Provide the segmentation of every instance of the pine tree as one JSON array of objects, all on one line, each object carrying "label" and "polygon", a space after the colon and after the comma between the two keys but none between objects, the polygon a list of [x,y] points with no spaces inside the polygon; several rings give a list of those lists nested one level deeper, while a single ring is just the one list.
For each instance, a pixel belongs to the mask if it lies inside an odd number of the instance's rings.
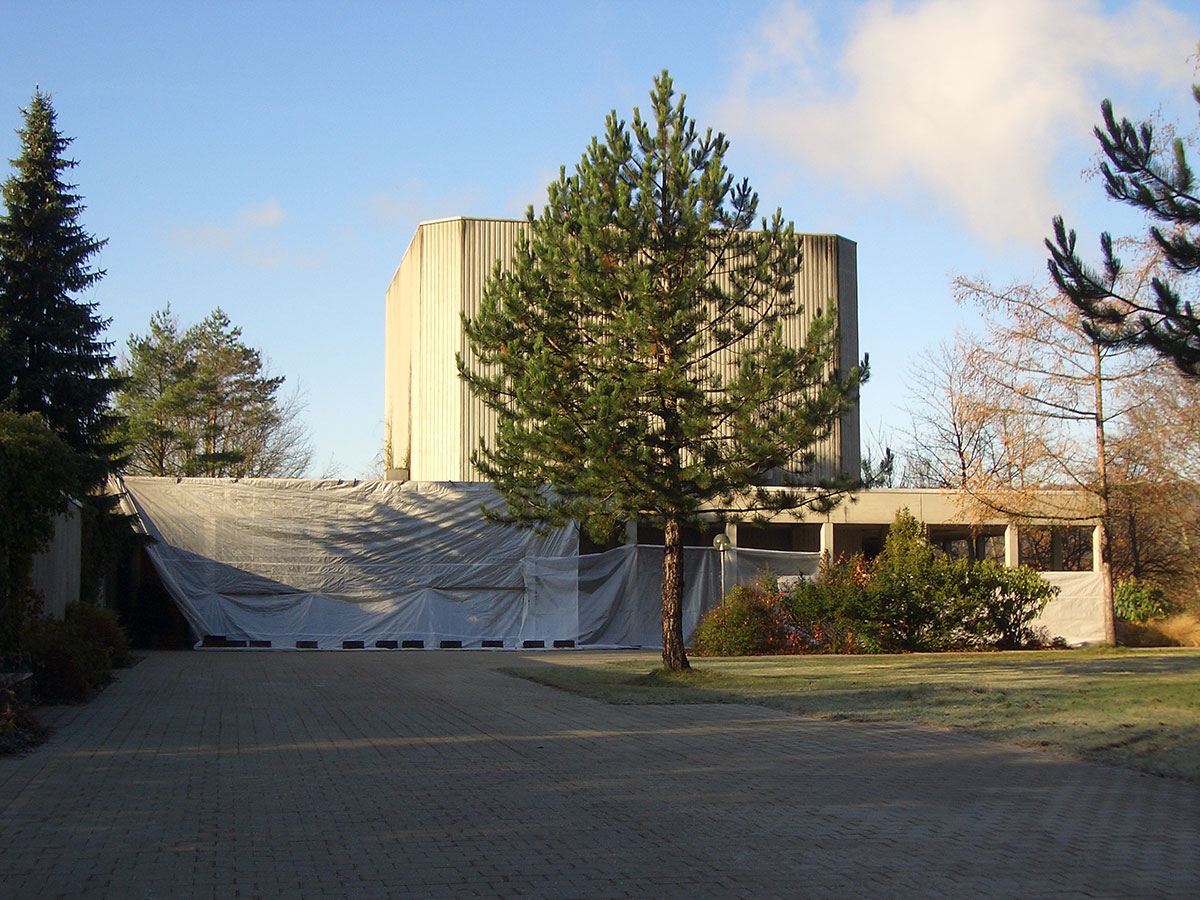
[{"label": "pine tree", "polygon": [[79,220],[84,208],[74,186],[62,178],[77,163],[63,156],[72,140],[59,134],[49,97],[37,90],[25,114],[24,126],[18,130],[22,154],[12,162],[15,171],[3,184],[4,215],[0,220],[0,329],[3,339],[0,355],[0,406],[18,413],[37,413],[75,451],[93,461],[89,481],[96,483],[105,476],[113,447],[107,440],[113,420],[106,401],[117,383],[106,374],[113,360],[102,335],[109,322],[97,315],[97,305],[80,297],[104,275],[90,264],[105,242],[86,233]]},{"label": "pine tree", "polygon": [[[1116,255],[1110,233],[1101,235],[1102,272],[1085,264],[1076,251],[1076,233],[1067,229],[1061,216],[1054,219],[1054,237],[1045,241],[1050,254],[1049,269],[1059,289],[1083,312],[1093,333],[1108,344],[1149,347],[1190,376],[1200,376],[1200,308],[1193,306],[1197,284],[1184,281],[1200,273],[1200,193],[1188,161],[1184,139],[1175,139],[1168,150],[1158,145],[1151,122],[1135,125],[1126,118],[1117,123],[1109,99],[1102,103],[1104,126],[1093,129],[1107,161],[1100,166],[1108,196],[1142,211],[1153,223],[1148,234],[1172,277],[1154,276],[1148,297],[1140,288],[1139,278],[1125,285],[1123,262]],[[1192,88],[1196,101],[1200,104],[1200,85]]]},{"label": "pine tree", "polygon": [[277,395],[284,379],[265,372],[261,353],[242,342],[240,328],[233,326],[227,315],[219,307],[200,324],[188,332],[187,341],[193,348],[199,386],[197,411],[201,414],[199,451],[193,458],[193,474],[239,476],[263,473],[253,471],[253,459],[263,437],[276,422]]},{"label": "pine tree", "polygon": [[124,416],[122,433],[129,449],[127,468],[135,472],[157,476],[181,475],[186,460],[194,451],[196,437],[189,425],[190,418],[194,417],[199,389],[196,372],[197,366],[169,306],[151,316],[148,334],[130,336],[128,343],[128,358],[122,365],[124,381],[116,395],[117,408]]},{"label": "pine tree", "polygon": [[121,433],[129,448],[128,470],[141,474],[185,476],[299,476],[307,468],[312,451],[300,418],[303,408],[297,399],[279,397],[284,377],[270,375],[261,353],[243,343],[241,331],[219,307],[203,321],[182,331],[169,307],[153,315],[147,335],[130,335],[127,355],[119,373],[125,380],[116,395],[117,410],[126,418]]},{"label": "pine tree", "polygon": [[[672,670],[688,668],[682,629],[681,529],[702,515],[830,504],[833,490],[847,489],[850,480],[808,493],[793,489],[813,460],[812,448],[853,405],[864,369],[855,367],[839,374],[835,365],[836,313],[832,308],[808,322],[805,346],[788,346],[781,327],[801,315],[792,292],[801,261],[799,239],[779,212],[755,229],[758,198],[745,180],[736,184],[723,163],[728,144],[723,134],[699,133],[664,71],[652,91],[653,121],[635,109],[630,131],[614,111],[608,116],[604,140],[594,139],[572,175],[562,170],[539,217],[528,211],[528,233],[518,244],[512,271],[497,271],[486,288],[478,315],[464,322],[470,355],[458,359],[460,375],[497,417],[496,439],[473,453],[473,463],[506,496],[509,520],[537,528],[579,520],[595,538],[607,539],[620,524],[634,519],[664,530],[663,661]],[[762,487],[772,474],[783,483],[783,490]]]}]

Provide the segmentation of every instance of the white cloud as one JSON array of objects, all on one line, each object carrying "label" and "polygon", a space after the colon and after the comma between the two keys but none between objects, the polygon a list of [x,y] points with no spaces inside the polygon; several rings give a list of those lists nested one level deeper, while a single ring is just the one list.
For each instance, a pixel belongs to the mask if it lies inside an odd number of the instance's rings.
[{"label": "white cloud", "polygon": [[245,207],[237,212],[236,222],[242,227],[249,230],[268,228],[281,224],[286,217],[277,199],[274,198],[260,205]]},{"label": "white cloud", "polygon": [[1153,0],[1147,0],[1110,12],[1093,0],[920,0],[914,3],[871,2],[850,15],[845,41],[838,47],[823,46],[813,16],[791,4],[782,6],[762,21],[736,72],[722,120],[732,134],[755,137],[821,174],[837,176],[854,188],[920,197],[929,194],[936,211],[952,210],[970,230],[996,243],[1042,236],[1056,207],[1050,174],[1055,155],[1065,142],[1089,133],[1111,80],[1152,79],[1180,91],[1191,73],[1186,58],[1195,51],[1195,22]]},{"label": "white cloud", "polygon": [[316,264],[315,260],[286,252],[278,240],[272,237],[270,231],[286,221],[286,215],[278,199],[271,199],[259,204],[246,206],[236,210],[228,223],[187,225],[174,229],[170,236],[172,243],[185,253],[213,253],[230,254],[245,264],[260,268],[272,269],[287,266],[311,267]]}]

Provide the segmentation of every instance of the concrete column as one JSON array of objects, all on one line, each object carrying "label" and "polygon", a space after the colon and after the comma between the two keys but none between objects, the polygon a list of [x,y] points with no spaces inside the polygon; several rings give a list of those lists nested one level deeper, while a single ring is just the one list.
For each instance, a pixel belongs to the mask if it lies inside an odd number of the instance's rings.
[{"label": "concrete column", "polygon": [[733,548],[738,547],[738,539],[737,535],[738,527],[736,522],[727,522],[724,526],[724,531],[728,537]]},{"label": "concrete column", "polygon": [[1006,525],[1004,537],[1004,564],[1008,567],[1016,567],[1020,564],[1019,551],[1019,530],[1016,524],[1011,522]]},{"label": "concrete column", "polygon": [[834,524],[830,521],[824,521],[820,527],[820,552],[828,555],[831,560],[834,558]]},{"label": "concrete column", "polygon": [[1100,573],[1104,571],[1102,538],[1101,527],[1098,525],[1093,528],[1093,573]]}]

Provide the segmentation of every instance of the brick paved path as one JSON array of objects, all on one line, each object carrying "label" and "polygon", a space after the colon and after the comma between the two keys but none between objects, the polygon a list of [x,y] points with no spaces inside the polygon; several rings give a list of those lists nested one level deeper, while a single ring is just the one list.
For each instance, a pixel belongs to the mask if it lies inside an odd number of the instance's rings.
[{"label": "brick paved path", "polygon": [[351,651],[342,653],[202,652],[153,654],[87,706],[58,712],[57,731],[47,744],[25,757],[0,759],[0,898],[528,897],[1196,897],[1200,888],[1200,787],[909,726],[828,722],[740,705],[609,706],[508,677],[496,669],[522,661],[512,653]]}]

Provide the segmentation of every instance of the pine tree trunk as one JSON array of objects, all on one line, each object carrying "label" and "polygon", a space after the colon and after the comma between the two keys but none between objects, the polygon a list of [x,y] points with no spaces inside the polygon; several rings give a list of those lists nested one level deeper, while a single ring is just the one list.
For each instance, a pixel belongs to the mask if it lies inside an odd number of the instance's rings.
[{"label": "pine tree trunk", "polygon": [[1114,647],[1116,642],[1111,553],[1108,530],[1111,512],[1107,468],[1107,455],[1104,408],[1102,357],[1098,343],[1093,340],[1094,379],[1093,383],[1095,410],[1094,422],[1096,437],[1098,485],[1097,490],[1101,506],[1099,526],[1099,546],[1103,586],[1105,642]]},{"label": "pine tree trunk", "polygon": [[1102,563],[1101,568],[1103,591],[1106,601],[1104,605],[1104,618],[1105,642],[1111,646],[1116,646],[1115,613],[1113,599],[1113,585],[1108,530],[1103,517],[1098,526],[1100,533],[1100,551]]},{"label": "pine tree trunk", "polygon": [[662,599],[662,657],[664,666],[669,670],[682,671],[690,668],[684,646],[682,622],[682,538],[679,521],[670,517],[665,524]]}]

